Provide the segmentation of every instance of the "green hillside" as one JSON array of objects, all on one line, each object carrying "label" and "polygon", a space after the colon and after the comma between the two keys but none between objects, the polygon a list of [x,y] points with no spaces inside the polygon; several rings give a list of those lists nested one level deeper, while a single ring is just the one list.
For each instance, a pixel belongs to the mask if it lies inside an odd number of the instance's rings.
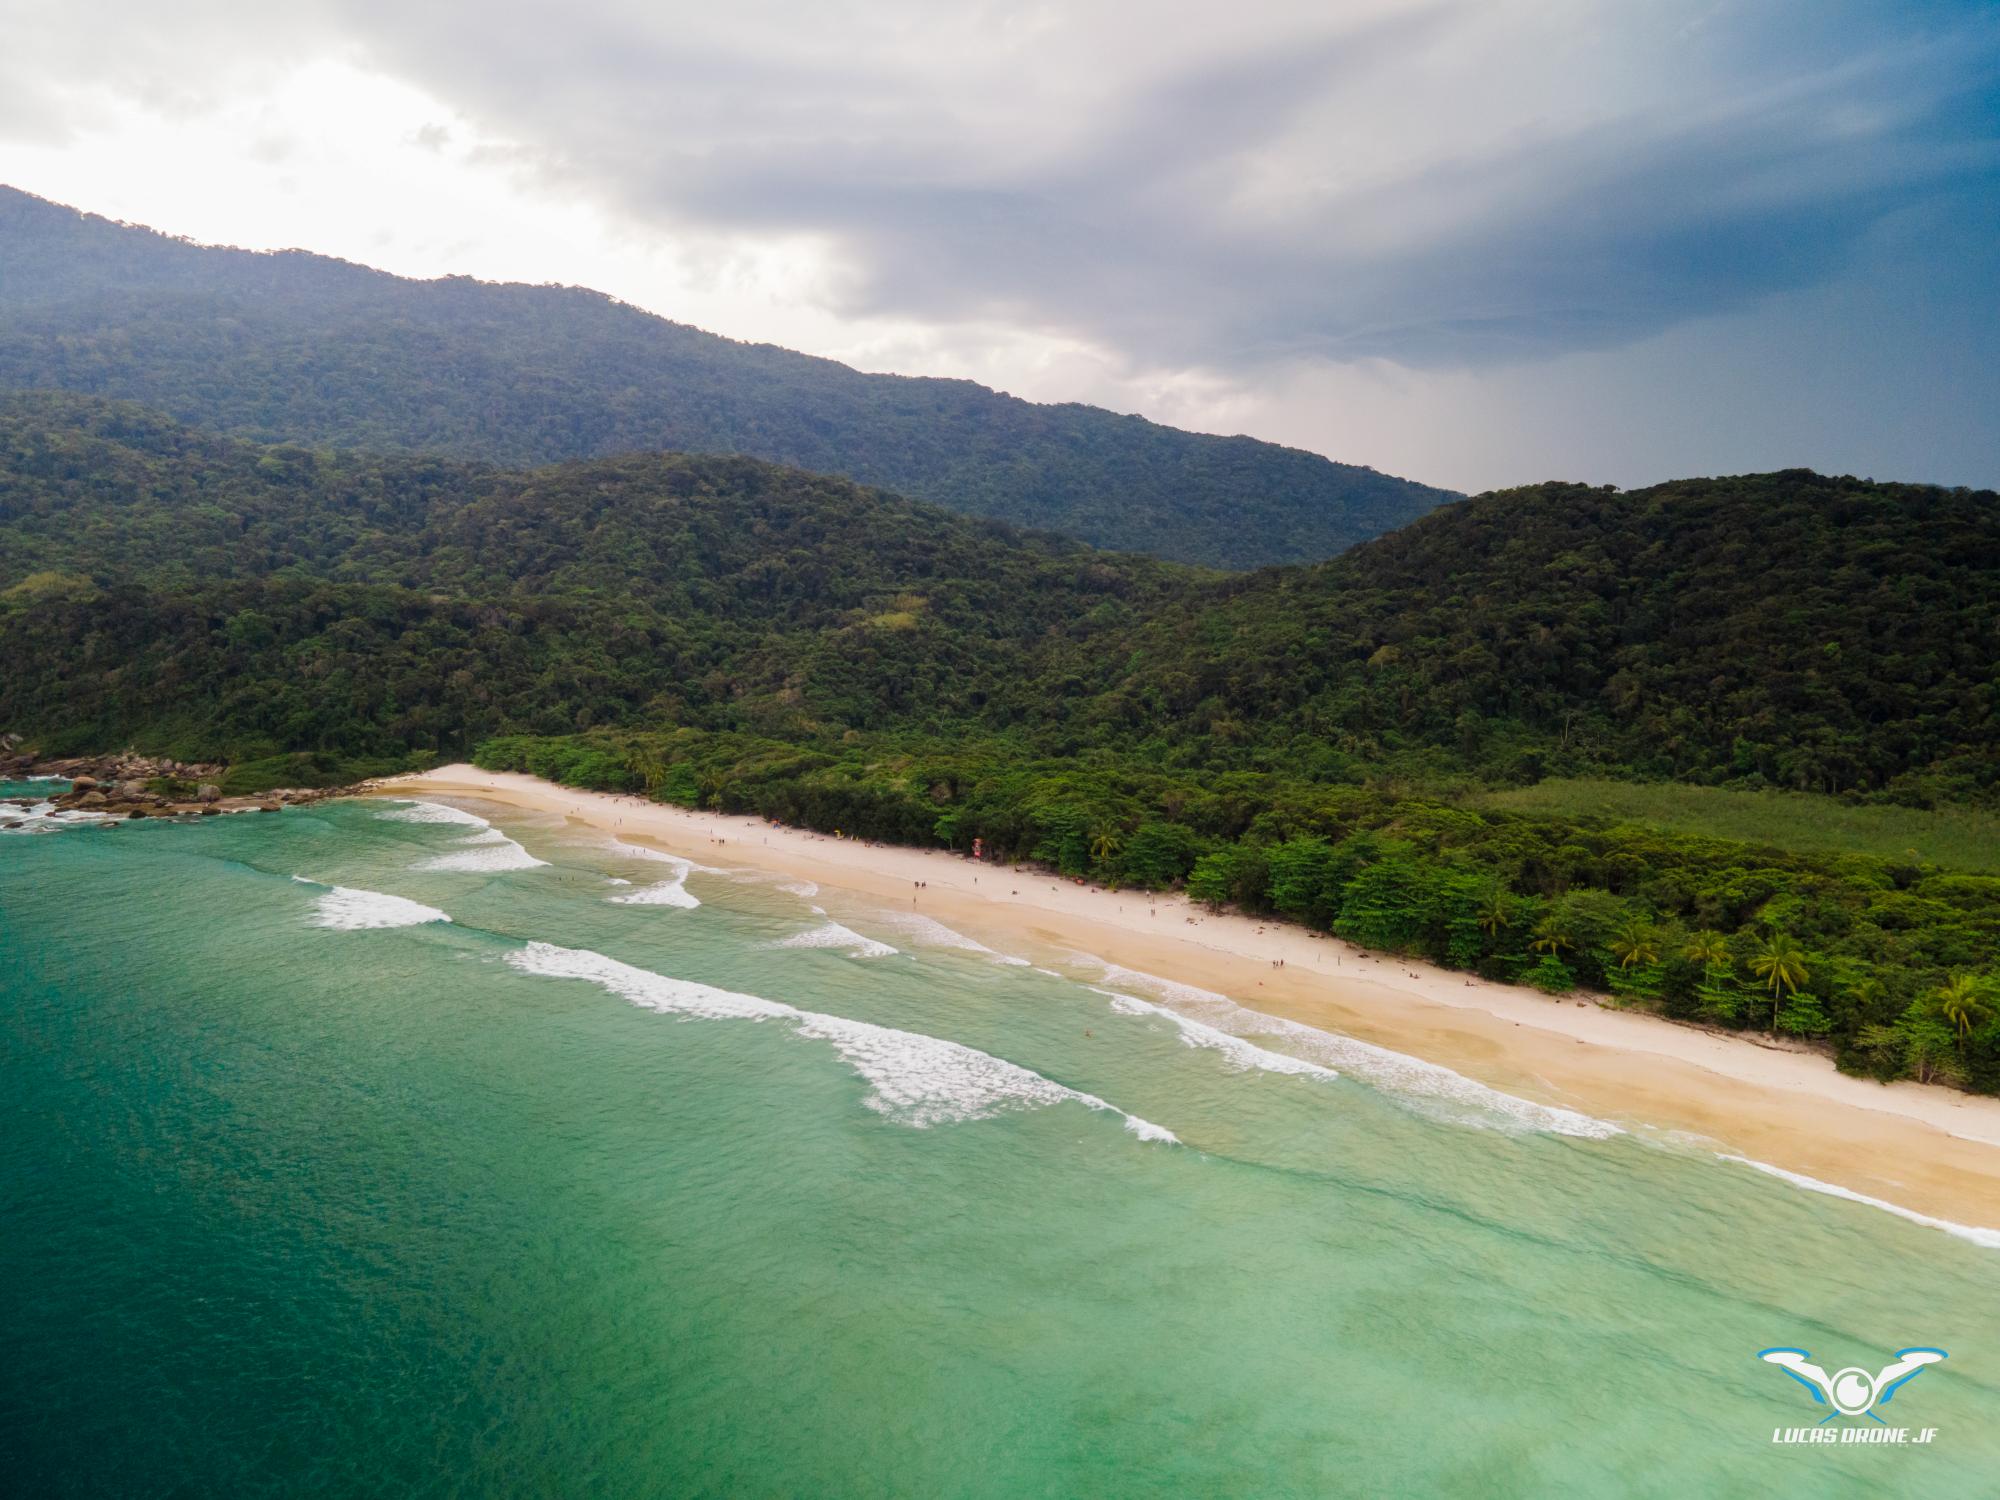
[{"label": "green hillside", "polygon": [[[252,445],[201,433],[139,409],[56,395],[0,397],[0,587],[40,591],[42,629],[69,608],[100,637],[128,619],[147,654],[183,647],[173,681],[219,673],[212,693],[174,697],[219,743],[275,730],[217,705],[261,679],[268,700],[299,689],[286,655],[323,629],[326,589],[376,589],[431,625],[474,604],[529,623],[464,699],[414,644],[407,686],[353,709],[316,692],[312,722],[278,737],[330,750],[465,749],[489,733],[657,721],[808,737],[895,728],[1006,733],[1054,752],[1140,748],[1158,763],[1192,769],[1291,769],[1334,780],[1376,769],[1510,785],[1599,770],[1651,779],[1956,801],[1989,799],[2000,782],[2000,509],[1992,495],[1786,474],[1676,484],[1627,493],[1554,485],[1479,497],[1319,567],[1223,576],[1102,552],[752,460],[644,454],[518,473],[450,462]],[[86,721],[77,686],[43,697],[20,672],[9,683],[13,716],[47,705],[94,739],[152,723],[143,687],[104,689],[102,717]],[[211,659],[204,620],[147,618],[209,593],[272,620],[272,641]],[[594,670],[561,684],[517,666],[529,643]]]},{"label": "green hillside", "polygon": [[1989,797],[2000,773],[2000,501],[1994,494],[1788,472],[1668,483],[1630,492],[1551,483],[1458,502],[1319,568],[1273,572],[1224,591],[1224,602],[1197,618],[1163,617],[1148,639],[1155,668],[1130,681],[1190,727],[1258,722],[1258,737],[1341,744],[1372,760],[1415,744],[1439,748],[1491,779],[1522,782],[1591,766],[1651,778],[1841,793],[1900,786],[1918,800]]},{"label": "green hillside", "polygon": [[1250,438],[1201,436],[1081,405],[1035,405],[965,381],[866,375],[831,361],[718,337],[582,289],[481,283],[464,277],[418,283],[301,251],[269,254],[197,246],[0,188],[0,388],[45,387],[142,402],[187,421],[259,440],[434,454],[519,467],[653,449],[750,455],[916,495],[962,512],[1060,532],[1103,546],[1229,568],[1320,559],[1400,525],[1452,495],[1447,492]]}]

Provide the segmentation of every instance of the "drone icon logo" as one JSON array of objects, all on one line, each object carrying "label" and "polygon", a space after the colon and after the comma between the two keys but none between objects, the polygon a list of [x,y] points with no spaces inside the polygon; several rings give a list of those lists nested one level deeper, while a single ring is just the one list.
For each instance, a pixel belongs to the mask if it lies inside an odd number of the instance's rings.
[{"label": "drone icon logo", "polygon": [[1799,1348],[1779,1347],[1759,1351],[1758,1358],[1779,1368],[1810,1391],[1815,1402],[1834,1407],[1819,1425],[1833,1421],[1835,1417],[1858,1418],[1864,1416],[1886,1427],[1887,1423],[1873,1409],[1888,1404],[1897,1388],[1911,1380],[1924,1369],[1949,1357],[1942,1349],[1915,1347],[1897,1351],[1892,1362],[1874,1375],[1859,1367],[1848,1366],[1829,1375],[1823,1368],[1811,1362],[1810,1352]]}]

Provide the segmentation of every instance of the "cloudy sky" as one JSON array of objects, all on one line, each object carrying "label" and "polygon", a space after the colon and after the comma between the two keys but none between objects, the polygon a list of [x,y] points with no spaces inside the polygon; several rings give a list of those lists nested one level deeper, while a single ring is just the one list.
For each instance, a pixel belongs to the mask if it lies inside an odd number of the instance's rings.
[{"label": "cloudy sky", "polygon": [[263,0],[0,0],[0,183],[204,241],[318,250],[398,271],[589,284],[684,322],[896,372],[962,375],[1038,400],[1080,399],[1206,431],[1242,431],[1465,490],[1557,477],[1614,483],[1787,466],[1955,483],[2000,484],[2000,4],[1839,0],[1269,0],[952,4],[947,0],[745,0],[695,7],[664,0]]}]

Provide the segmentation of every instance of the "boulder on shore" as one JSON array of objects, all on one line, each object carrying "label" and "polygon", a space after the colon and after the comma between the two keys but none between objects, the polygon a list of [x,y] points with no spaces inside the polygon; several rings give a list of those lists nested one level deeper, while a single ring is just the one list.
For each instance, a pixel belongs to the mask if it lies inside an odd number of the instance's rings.
[{"label": "boulder on shore", "polygon": [[221,792],[219,786],[213,783],[203,782],[196,788],[196,801],[203,803],[213,803],[219,801],[221,797]]},{"label": "boulder on shore", "polygon": [[95,777],[85,774],[81,774],[71,778],[71,790],[78,793],[87,792],[96,788],[99,783]]}]

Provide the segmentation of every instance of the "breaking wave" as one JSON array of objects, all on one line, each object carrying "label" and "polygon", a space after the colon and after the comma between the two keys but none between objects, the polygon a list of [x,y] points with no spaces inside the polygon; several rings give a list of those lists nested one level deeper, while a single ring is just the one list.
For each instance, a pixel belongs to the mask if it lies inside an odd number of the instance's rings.
[{"label": "breaking wave", "polygon": [[1251,1036],[1281,1039],[1288,1054],[1354,1077],[1434,1115],[1471,1126],[1541,1132],[1588,1139],[1607,1139],[1624,1133],[1619,1126],[1563,1107],[1540,1104],[1488,1087],[1447,1068],[1359,1040],[1259,1012],[1212,992],[1097,960],[1108,983],[1151,991],[1165,1010],[1231,1039]]},{"label": "breaking wave", "polygon": [[1165,1006],[1119,992],[1092,987],[1093,992],[1108,998],[1114,1011],[1131,1015],[1152,1015],[1165,1018],[1177,1026],[1182,1043],[1190,1047],[1217,1051],[1239,1069],[1253,1069],[1280,1074],[1314,1076],[1330,1078],[1339,1076],[1335,1070],[1316,1062],[1263,1048],[1211,1025],[1181,1014]]},{"label": "breaking wave", "polygon": [[460,841],[457,850],[420,862],[414,868],[421,870],[478,873],[495,873],[545,866],[547,862],[531,855],[518,843],[490,826],[487,830]]},{"label": "breaking wave", "polygon": [[90,826],[118,821],[112,816],[89,809],[57,809],[52,801],[43,800],[21,807],[0,804],[0,834],[31,834],[58,831],[65,827]]},{"label": "breaking wave", "polygon": [[[441,910],[389,894],[335,885],[322,887],[324,892],[315,903],[314,925],[335,930],[359,930],[403,927],[435,922],[451,922],[451,917]],[[295,882],[317,887],[322,883],[294,875]]]},{"label": "breaking wave", "polygon": [[487,820],[474,814],[443,804],[419,800],[377,814],[381,820],[420,824],[455,824],[483,829],[491,827]]},{"label": "breaking wave", "polygon": [[466,873],[497,873],[545,866],[548,862],[535,857],[479,815],[438,803],[418,801],[376,815],[383,820],[418,824],[463,826],[477,831],[459,841],[450,852],[417,862],[410,868],[425,871],[446,871]]},{"label": "breaking wave", "polygon": [[642,1008],[692,1018],[786,1022],[799,1036],[828,1043],[871,1088],[865,1104],[888,1118],[915,1128],[985,1118],[1005,1112],[1071,1102],[1119,1115],[1128,1129],[1145,1141],[1175,1142],[1172,1132],[1128,1114],[1090,1094],[1068,1088],[1027,1069],[956,1042],[809,1011],[753,995],[727,991],[633,967],[595,952],[533,942],[506,955],[506,963],[525,974],[587,981]]},{"label": "breaking wave", "polygon": [[607,899],[616,904],[663,906],[685,909],[696,909],[701,905],[700,900],[685,889],[685,880],[694,867],[691,861],[641,846],[614,841],[620,852],[639,858],[669,865],[673,872],[667,880],[649,884]]},{"label": "breaking wave", "polygon": [[868,958],[892,956],[900,952],[895,947],[865,936],[829,919],[822,925],[775,942],[772,946],[779,948],[829,948],[844,951],[855,957]]}]

